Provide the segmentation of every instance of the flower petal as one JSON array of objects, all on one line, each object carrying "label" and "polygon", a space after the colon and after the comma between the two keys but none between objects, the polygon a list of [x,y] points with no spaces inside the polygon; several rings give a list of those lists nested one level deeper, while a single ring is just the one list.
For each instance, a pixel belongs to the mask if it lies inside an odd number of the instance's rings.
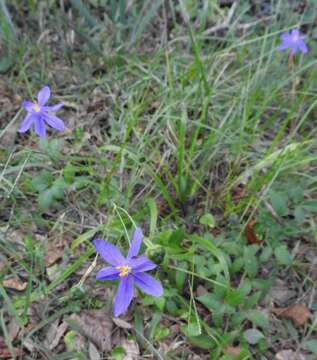
[{"label": "flower petal", "polygon": [[105,261],[114,266],[121,266],[125,265],[127,261],[126,260],[116,246],[110,243],[103,240],[97,239],[93,241],[93,242],[97,252],[98,252]]},{"label": "flower petal", "polygon": [[132,269],[132,272],[135,273],[147,271],[151,270],[157,267],[157,265],[151,261],[145,256],[140,256],[140,257],[133,259],[129,260],[129,265]]},{"label": "flower petal", "polygon": [[32,112],[33,111],[33,107],[35,104],[30,101],[26,100],[25,99],[22,103],[22,107],[29,112]]},{"label": "flower petal", "polygon": [[48,86],[44,86],[39,92],[37,96],[38,102],[39,105],[41,106],[45,105],[45,104],[48,100],[49,99],[51,94],[50,89]]},{"label": "flower petal", "polygon": [[34,123],[35,125],[35,131],[40,138],[45,138],[46,136],[46,130],[44,120],[39,116],[37,116]]},{"label": "flower petal", "polygon": [[47,112],[56,112],[61,109],[64,105],[63,103],[60,103],[55,105],[49,106],[44,106],[42,109]]},{"label": "flower petal", "polygon": [[53,115],[49,115],[44,113],[43,115],[46,122],[53,128],[59,131],[64,131],[65,128],[64,123],[61,119]]},{"label": "flower petal", "polygon": [[145,273],[138,273],[133,275],[134,277],[135,285],[139,287],[143,292],[149,295],[156,297],[162,296],[163,292],[162,284],[151,276]]},{"label": "flower petal", "polygon": [[19,129],[17,130],[21,133],[25,133],[24,132],[28,131],[33,122],[36,121],[37,117],[35,114],[30,113],[30,114],[27,115],[22,122]]},{"label": "flower petal", "polygon": [[131,259],[133,257],[137,256],[141,246],[143,237],[142,229],[138,227],[137,227],[134,232],[132,241],[128,252],[127,259]]},{"label": "flower petal", "polygon": [[281,41],[290,41],[291,37],[290,33],[286,32],[284,34],[283,32],[280,36]]},{"label": "flower petal", "polygon": [[298,46],[300,50],[303,54],[306,54],[308,52],[308,48],[303,39],[300,39],[298,43]]},{"label": "flower petal", "polygon": [[98,280],[115,280],[119,279],[119,271],[113,267],[107,267],[102,269],[97,273],[96,278]]},{"label": "flower petal", "polygon": [[134,295],[134,291],[133,286],[134,280],[132,276],[128,274],[128,276],[121,278],[115,299],[114,300],[114,316],[117,317],[126,311],[132,300]]},{"label": "flower petal", "polygon": [[296,28],[292,30],[291,33],[291,37],[296,39],[297,38],[299,37],[300,33],[299,34],[299,30],[300,29]]},{"label": "flower petal", "polygon": [[289,45],[285,43],[283,44],[281,44],[278,48],[278,50],[283,51],[288,49],[289,47]]}]

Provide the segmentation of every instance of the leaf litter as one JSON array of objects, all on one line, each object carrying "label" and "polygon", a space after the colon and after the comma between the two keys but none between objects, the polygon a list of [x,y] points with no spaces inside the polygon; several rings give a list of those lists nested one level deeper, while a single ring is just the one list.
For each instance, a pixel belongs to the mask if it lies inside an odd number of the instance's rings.
[{"label": "leaf litter", "polygon": [[11,278],[3,281],[3,285],[4,287],[18,291],[23,291],[25,290],[27,286],[27,282],[22,282],[20,279],[16,278]]},{"label": "leaf litter", "polygon": [[286,308],[273,308],[272,311],[273,313],[282,318],[286,318],[292,320],[296,326],[301,326],[305,325],[310,318],[311,317],[311,313],[310,311],[305,304],[298,303],[293,305]]},{"label": "leaf litter", "polygon": [[69,317],[67,321],[72,324],[72,325],[92,342],[96,345],[99,350],[103,352],[106,351],[110,351],[112,347],[111,340],[111,336],[113,328],[113,323],[108,313],[104,310],[84,310],[79,314],[73,314]]}]

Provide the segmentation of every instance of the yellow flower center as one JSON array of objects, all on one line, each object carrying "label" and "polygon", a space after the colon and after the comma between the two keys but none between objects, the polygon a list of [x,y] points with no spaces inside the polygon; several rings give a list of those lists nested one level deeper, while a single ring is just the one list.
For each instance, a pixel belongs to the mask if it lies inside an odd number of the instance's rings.
[{"label": "yellow flower center", "polygon": [[41,110],[39,105],[38,104],[34,104],[32,108],[35,112],[40,112],[40,110]]},{"label": "yellow flower center", "polygon": [[129,266],[125,265],[126,266],[119,266],[115,268],[120,271],[119,275],[120,277],[124,277],[128,275],[130,273],[131,269]]}]

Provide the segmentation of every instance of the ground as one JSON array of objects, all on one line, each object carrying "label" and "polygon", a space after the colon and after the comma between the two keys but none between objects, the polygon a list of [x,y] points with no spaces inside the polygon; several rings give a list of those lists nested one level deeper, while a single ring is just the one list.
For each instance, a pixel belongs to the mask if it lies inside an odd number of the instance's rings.
[{"label": "ground", "polygon": [[[314,1],[202,0],[163,1],[57,0],[1,0],[0,5],[0,312],[0,359],[39,359],[217,359],[275,359],[280,360],[317,359],[316,315],[317,211],[316,135],[317,73],[316,14]],[[159,266],[150,273],[163,284],[164,295],[157,299],[138,291],[127,313],[115,319],[113,313],[113,301],[118,281],[96,281],[96,273],[106,264],[96,253],[92,240],[98,238],[114,243],[126,254],[136,223],[145,235],[141,251]],[[21,106],[23,100],[33,100],[44,85],[50,85],[52,95],[49,104],[65,103],[57,115],[65,121],[66,131],[48,130],[47,138],[41,141],[33,130],[22,134],[17,131],[27,112]],[[280,34],[299,27],[309,48],[309,53],[290,56],[288,51],[279,51]]]}]

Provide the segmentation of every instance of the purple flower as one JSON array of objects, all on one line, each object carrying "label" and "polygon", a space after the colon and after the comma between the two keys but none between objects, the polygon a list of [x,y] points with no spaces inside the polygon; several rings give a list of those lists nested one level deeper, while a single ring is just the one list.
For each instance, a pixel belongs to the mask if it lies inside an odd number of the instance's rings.
[{"label": "purple flower", "polygon": [[144,272],[154,269],[157,265],[152,262],[145,256],[137,256],[141,246],[143,236],[141,228],[136,228],[135,233],[134,231],[132,242],[126,258],[123,256],[118,248],[112,244],[103,240],[94,240],[93,242],[97,251],[105,261],[113,266],[110,267],[106,267],[100,270],[95,278],[98,280],[120,280],[117,293],[114,300],[114,315],[117,317],[126,311],[134,296],[134,284],[145,293],[152,296],[158,297],[163,294],[163,289],[160,283],[151,276]]},{"label": "purple flower", "polygon": [[308,53],[308,49],[304,41],[305,37],[300,35],[299,29],[293,29],[290,33],[286,32],[286,33],[281,34],[281,40],[282,42],[278,49],[282,51],[289,49],[290,49],[292,55],[294,55],[298,52],[296,51],[300,51],[304,54]]},{"label": "purple flower", "polygon": [[64,131],[64,122],[59,118],[52,114],[57,111],[63,107],[62,103],[51,106],[47,106],[45,105],[50,97],[51,92],[49,86],[44,86],[39,92],[37,96],[37,102],[35,103],[26,100],[22,102],[22,106],[26,109],[28,113],[24,119],[18,131],[22,133],[27,132],[33,123],[34,123],[35,132],[39,135],[40,138],[46,138],[46,128],[45,123],[46,123],[53,128],[60,131]]}]

